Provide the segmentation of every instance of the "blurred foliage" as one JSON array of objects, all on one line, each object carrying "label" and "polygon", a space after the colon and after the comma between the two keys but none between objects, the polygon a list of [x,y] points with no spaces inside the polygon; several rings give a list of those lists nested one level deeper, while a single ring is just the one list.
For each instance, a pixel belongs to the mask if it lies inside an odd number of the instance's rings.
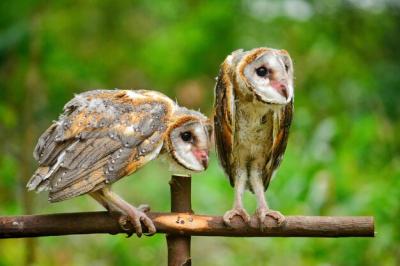
[{"label": "blurred foliage", "polygon": [[[260,0],[224,1],[111,1],[107,0],[45,1],[0,1],[0,215],[14,215],[30,212],[41,213],[101,210],[90,197],[80,197],[57,204],[47,204],[46,195],[25,192],[24,184],[36,166],[31,154],[38,136],[60,112],[64,103],[76,93],[95,88],[139,88],[159,90],[178,100],[180,104],[211,114],[214,81],[219,65],[227,55],[235,49],[267,46],[288,49],[295,63],[296,81],[295,117],[285,158],[267,193],[270,205],[286,214],[321,215],[375,215],[377,235],[375,239],[285,239],[193,238],[193,263],[202,265],[400,265],[400,137],[400,48],[400,3],[395,0],[306,0],[264,1]],[[166,265],[166,243],[162,235],[142,239],[103,235],[43,238],[36,241],[36,265]],[[156,211],[169,211],[169,177],[164,164],[153,162],[138,173],[117,183],[114,189],[133,203],[149,203]],[[221,214],[231,207],[233,193],[214,155],[207,172],[193,176],[193,208],[198,213]],[[23,240],[1,240],[0,245],[0,265],[22,265],[28,252]],[[245,205],[251,210],[255,209],[254,198],[247,192]]]}]

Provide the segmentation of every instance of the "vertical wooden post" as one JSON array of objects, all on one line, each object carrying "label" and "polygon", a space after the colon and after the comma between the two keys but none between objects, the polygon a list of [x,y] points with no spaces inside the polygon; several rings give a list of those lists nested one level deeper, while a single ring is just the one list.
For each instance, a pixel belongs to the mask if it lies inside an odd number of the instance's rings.
[{"label": "vertical wooden post", "polygon": [[[191,177],[189,176],[173,175],[170,182],[171,200],[171,212],[180,212],[193,213],[191,206]],[[168,266],[180,266],[184,265],[186,266],[191,265],[190,249],[190,245],[191,237],[187,236],[168,234],[166,237],[167,241],[168,251]],[[180,223],[179,219],[175,222]]]}]

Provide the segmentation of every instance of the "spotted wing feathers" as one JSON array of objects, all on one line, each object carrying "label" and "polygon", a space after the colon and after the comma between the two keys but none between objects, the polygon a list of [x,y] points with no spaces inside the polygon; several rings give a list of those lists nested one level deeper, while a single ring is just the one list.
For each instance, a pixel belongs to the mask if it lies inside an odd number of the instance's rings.
[{"label": "spotted wing feathers", "polygon": [[64,112],[57,121],[46,130],[40,138],[34,152],[34,156],[40,166],[27,184],[28,190],[49,190],[49,201],[60,201],[99,189],[107,183],[113,182],[135,171],[147,162],[157,156],[163,144],[163,134],[166,129],[166,122],[170,115],[174,104],[167,98],[160,94],[156,94],[146,91],[138,91],[98,90],[79,94],[64,107]]}]

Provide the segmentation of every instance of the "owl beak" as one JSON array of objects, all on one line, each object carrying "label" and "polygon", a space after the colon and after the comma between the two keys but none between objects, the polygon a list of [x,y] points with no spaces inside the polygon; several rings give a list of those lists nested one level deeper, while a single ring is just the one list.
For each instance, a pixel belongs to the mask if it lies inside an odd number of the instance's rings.
[{"label": "owl beak", "polygon": [[272,80],[270,84],[276,91],[286,99],[288,98],[288,91],[287,86],[285,81],[282,81]]},{"label": "owl beak", "polygon": [[203,150],[197,149],[192,151],[197,160],[201,163],[205,170],[207,168],[209,159],[208,156],[208,152],[207,150]]}]

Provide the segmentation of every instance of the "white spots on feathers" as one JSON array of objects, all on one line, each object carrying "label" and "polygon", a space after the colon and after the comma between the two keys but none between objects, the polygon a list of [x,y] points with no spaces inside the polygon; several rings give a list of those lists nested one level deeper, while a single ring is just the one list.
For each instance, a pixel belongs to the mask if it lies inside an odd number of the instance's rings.
[{"label": "white spots on feathers", "polygon": [[134,127],[136,126],[131,125],[126,127],[125,126],[124,133],[124,134],[129,135],[133,134],[138,131],[138,128]]},{"label": "white spots on feathers", "polygon": [[116,138],[116,134],[113,132],[109,132],[109,134],[108,134],[111,139],[115,140]]}]

